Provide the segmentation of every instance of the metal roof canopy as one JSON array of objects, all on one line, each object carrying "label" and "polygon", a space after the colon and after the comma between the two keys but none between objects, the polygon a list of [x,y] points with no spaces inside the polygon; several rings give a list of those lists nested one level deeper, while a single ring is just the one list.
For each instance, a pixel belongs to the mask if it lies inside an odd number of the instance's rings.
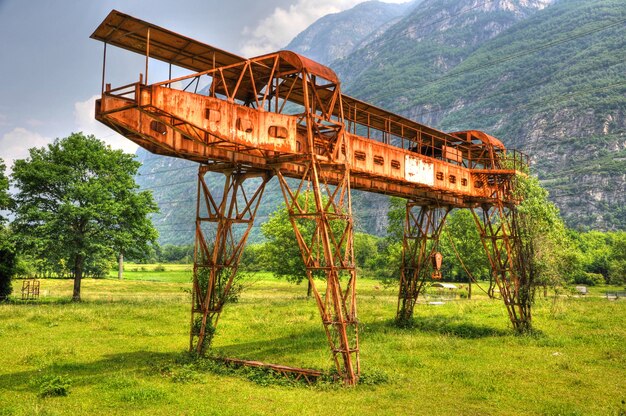
[{"label": "metal roof canopy", "polygon": [[90,37],[97,40],[143,55],[148,52],[150,57],[184,68],[194,71],[199,72],[218,66],[225,66],[246,60],[245,59],[229,52],[205,44],[115,10],[112,10]]},{"label": "metal roof canopy", "polygon": [[[97,40],[155,59],[197,72],[202,72],[247,61],[247,59],[231,53],[115,10],[112,10],[90,37]],[[452,135],[417,122],[349,96],[342,94],[343,117],[360,124],[410,140],[418,141],[417,132],[422,132],[445,143],[457,142],[463,138],[461,134]],[[282,62],[298,70],[304,70],[313,75],[319,76],[339,86],[339,80],[332,69],[291,51],[278,51]],[[333,93],[328,90],[322,89],[317,91],[321,99],[325,99]],[[292,101],[302,105],[302,97],[294,90]],[[340,117],[340,107],[334,107],[333,116]],[[483,140],[484,143],[495,144],[493,140]],[[266,68],[269,76],[271,67]],[[501,144],[495,148],[503,149]],[[148,67],[146,62],[146,80]],[[231,79],[232,83],[237,79]]]}]

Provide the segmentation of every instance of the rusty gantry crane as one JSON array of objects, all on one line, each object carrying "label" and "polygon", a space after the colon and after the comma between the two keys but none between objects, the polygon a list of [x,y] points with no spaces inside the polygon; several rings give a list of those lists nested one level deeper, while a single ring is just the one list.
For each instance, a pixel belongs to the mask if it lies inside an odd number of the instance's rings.
[{"label": "rusty gantry crane", "polygon": [[[527,161],[521,153],[506,150],[500,141],[480,131],[445,133],[342,94],[338,78],[332,70],[295,53],[283,51],[246,59],[113,10],[90,37],[104,42],[102,96],[96,103],[96,119],[153,153],[199,162],[193,288],[191,315],[190,349],[202,354],[210,344],[219,317],[230,292],[240,258],[268,179],[277,176],[339,375],[348,385],[357,383],[360,372],[351,188],[401,197],[407,199],[397,316],[398,321],[410,320],[424,281],[437,266],[436,244],[447,214],[455,207],[472,210],[492,272],[515,330],[529,329],[531,320],[524,263],[521,258],[514,189],[516,175],[525,169]],[[107,44],[145,55],[146,67],[138,82],[113,88],[105,82]],[[192,71],[191,75],[148,84],[148,59],[153,58]],[[207,172],[221,172],[224,186],[220,192],[210,189],[205,178]],[[275,366],[308,377],[307,370]],[[316,284],[315,276],[324,276],[324,284]]]}]

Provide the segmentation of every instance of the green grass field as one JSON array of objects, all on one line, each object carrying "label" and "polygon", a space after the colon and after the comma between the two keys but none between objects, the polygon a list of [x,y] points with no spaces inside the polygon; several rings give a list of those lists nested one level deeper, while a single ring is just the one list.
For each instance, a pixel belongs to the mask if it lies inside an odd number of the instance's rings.
[{"label": "green grass field", "polygon": [[[84,280],[82,303],[71,304],[71,280],[41,280],[41,301],[28,303],[17,301],[0,305],[0,415],[98,415],[102,414],[173,415],[328,415],[594,415],[626,415],[626,300],[609,301],[601,297],[601,289],[594,289],[593,296],[539,299],[534,310],[535,335],[518,337],[511,332],[503,304],[483,298],[450,302],[440,306],[421,304],[415,308],[416,326],[411,329],[396,329],[392,324],[396,303],[396,289],[382,287],[378,281],[359,280],[360,345],[363,374],[386,377],[382,383],[351,388],[326,384],[310,387],[260,383],[239,375],[206,370],[184,360],[189,338],[190,266],[163,272],[133,270],[127,265],[126,279]],[[306,286],[295,286],[263,274],[251,277],[238,303],[226,306],[213,344],[217,353],[227,356],[325,370],[330,369],[330,356],[315,303],[305,298]],[[67,396],[41,397],[42,386],[54,376],[69,388]],[[15,281],[16,294],[22,282]]]}]

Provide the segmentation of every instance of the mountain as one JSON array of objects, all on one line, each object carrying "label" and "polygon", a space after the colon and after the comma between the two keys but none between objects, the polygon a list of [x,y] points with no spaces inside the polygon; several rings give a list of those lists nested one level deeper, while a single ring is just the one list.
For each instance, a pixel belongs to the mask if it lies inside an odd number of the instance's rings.
[{"label": "mountain", "polygon": [[[353,10],[343,15],[346,33],[323,37],[333,26],[320,19],[289,45],[319,60],[333,59],[331,53],[324,54],[324,41],[329,49],[339,39],[350,39],[352,50],[330,65],[341,75],[342,91],[445,131],[480,129],[501,138],[507,146],[521,149],[531,156],[534,170],[548,189],[569,225],[581,228],[626,229],[626,83],[625,74],[626,38],[623,34],[626,17],[626,3],[622,0],[560,0],[552,4],[547,0],[423,0],[364,35],[354,29],[364,17]],[[161,234],[161,243],[187,243],[192,242],[195,210],[195,164],[153,155],[141,150],[137,152],[143,164],[138,181],[142,187],[153,190],[162,212],[153,218]],[[388,200],[385,196],[355,192],[353,198],[355,223],[360,230],[381,235],[385,232]],[[252,241],[261,239],[258,226],[283,200],[276,183],[272,182],[264,195],[252,237]],[[367,3],[362,8],[381,6]]]},{"label": "mountain", "polygon": [[447,73],[469,56],[486,41],[496,37],[508,28],[550,4],[550,0],[426,0],[371,42],[341,60],[336,61],[332,65],[342,80],[344,92],[391,109],[395,108],[414,90],[414,86],[437,78]]},{"label": "mountain", "polygon": [[[570,226],[610,230],[626,228],[626,84],[625,75],[626,40],[623,35],[626,22],[626,3],[618,0],[563,0],[514,23],[509,18],[498,20],[502,26],[483,42],[471,43],[485,34],[467,37],[467,25],[486,16],[469,17],[474,11],[456,17],[457,23],[448,29],[437,28],[439,39],[444,43],[437,47],[432,35],[417,35],[417,42],[411,50],[420,52],[408,59],[409,50],[398,50],[403,59],[390,60],[389,45],[406,45],[401,35],[407,36],[408,21],[417,16],[408,16],[373,43],[345,58],[341,65],[348,68],[364,56],[370,56],[369,65],[350,80],[344,89],[351,94],[446,131],[481,129],[501,138],[508,146],[520,148],[532,157],[533,168],[549,191]],[[448,35],[449,30],[466,32],[465,36]],[[484,2],[502,5],[513,2]],[[465,7],[480,2],[463,2]],[[537,10],[544,5],[535,2]],[[527,6],[532,3],[519,1]]]},{"label": "mountain", "polygon": [[[152,220],[159,233],[159,241],[161,245],[169,244],[180,245],[194,243],[195,227],[198,163],[185,160],[152,154],[141,148],[137,152],[137,158],[142,164],[137,175],[136,180],[141,189],[152,190],[155,201],[159,204],[160,212],[153,215]],[[284,200],[277,181],[274,177],[266,186],[262,201],[258,209],[255,222],[248,241],[252,243],[263,240],[260,227],[262,223],[268,219],[270,214],[278,208]],[[208,186],[217,196],[223,187],[223,175],[215,173],[206,173],[205,180]],[[249,196],[254,191],[248,191]]]},{"label": "mountain", "polygon": [[408,3],[399,4],[383,3],[379,1],[367,1],[345,11],[324,16],[315,22],[298,35],[287,45],[285,49],[299,53],[322,64],[328,64],[347,55],[360,45],[363,41],[382,33],[399,18],[405,14],[420,1],[415,1]]},{"label": "mountain", "polygon": [[[155,155],[141,148],[136,152],[137,158],[142,164],[135,179],[142,190],[151,190],[155,200],[159,206],[160,211],[152,216],[153,223],[159,232],[159,241],[161,245],[169,244],[180,245],[193,243],[195,232],[197,177],[198,164],[187,160]],[[385,233],[387,224],[388,196],[353,191],[354,221],[356,231],[380,235]],[[277,179],[273,177],[266,186],[248,242],[255,243],[263,240],[261,226],[284,201]],[[209,173],[204,177],[210,189],[220,191],[223,175]]]}]

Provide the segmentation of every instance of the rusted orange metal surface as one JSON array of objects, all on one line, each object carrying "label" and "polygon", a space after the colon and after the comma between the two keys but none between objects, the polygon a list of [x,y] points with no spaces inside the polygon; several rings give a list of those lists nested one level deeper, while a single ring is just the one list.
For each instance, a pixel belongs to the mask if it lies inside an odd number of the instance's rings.
[{"label": "rusted orange metal surface", "polygon": [[[525,155],[508,149],[497,139],[477,130],[445,133],[341,93],[339,78],[331,69],[295,53],[283,51],[246,59],[113,10],[91,37],[101,41],[108,44],[146,55],[146,70],[135,83],[113,88],[103,81],[102,97],[96,103],[96,119],[153,153],[192,160],[201,163],[199,173],[196,248],[190,348],[202,353],[209,342],[236,272],[237,265],[265,185],[271,176],[278,177],[338,372],[347,384],[356,384],[360,373],[351,198],[350,189],[359,189],[408,199],[397,319],[412,319],[414,306],[432,262],[447,213],[454,208],[482,208],[505,219],[518,202],[514,192],[514,177],[528,165]],[[148,84],[148,57],[194,71],[191,75]],[[239,213],[223,204],[237,200],[244,179],[263,177],[256,193]],[[488,255],[494,276],[505,286],[519,282],[513,259],[507,265]],[[505,236],[506,244],[489,247],[488,240],[500,238],[486,232],[482,221],[485,250],[505,250],[507,259],[517,256],[514,229]],[[202,179],[207,171],[223,172],[227,181],[222,194],[212,194]],[[298,230],[304,219],[314,222],[314,237],[307,237]],[[326,275],[325,290],[318,291],[312,274],[322,272]],[[232,226],[244,223],[246,231],[233,241]],[[293,189],[284,178],[298,178],[299,184]],[[204,228],[211,224],[216,227],[209,238]],[[529,312],[526,317],[511,316],[511,320],[530,319]],[[339,278],[349,276],[343,287]],[[339,221],[340,230],[330,224]]]}]

